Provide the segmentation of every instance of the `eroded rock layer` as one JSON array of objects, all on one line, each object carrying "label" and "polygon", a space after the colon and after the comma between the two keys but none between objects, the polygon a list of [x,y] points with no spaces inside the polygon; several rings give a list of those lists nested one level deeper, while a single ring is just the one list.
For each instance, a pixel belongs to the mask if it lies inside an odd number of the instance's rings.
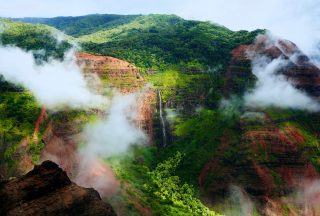
[{"label": "eroded rock layer", "polygon": [[28,215],[32,216],[41,215],[71,215],[76,215],[115,216],[116,214],[110,205],[102,201],[97,191],[91,189],[80,187],[71,181],[63,170],[59,168],[56,164],[50,161],[44,161],[41,165],[37,166],[31,171],[24,176],[8,181],[0,182],[0,215]]},{"label": "eroded rock layer", "polygon": [[287,60],[287,64],[274,73],[283,75],[287,79],[297,88],[306,93],[310,96],[318,99],[320,95],[320,69],[293,43],[287,40],[277,39],[273,39],[266,35],[262,35],[257,38],[255,43],[250,45],[243,45],[237,48],[232,51],[232,58],[229,65],[226,80],[227,78],[224,94],[228,96],[235,94],[243,93],[249,87],[253,85],[255,78],[251,71],[251,60],[258,57],[264,57],[266,61],[271,61],[279,58],[280,59]]},{"label": "eroded rock layer", "polygon": [[145,84],[143,77],[140,74],[137,68],[133,65],[125,61],[115,58],[108,56],[99,56],[86,53],[77,53],[76,56],[78,64],[82,65],[85,74],[96,74],[104,80],[108,81],[108,84],[124,93],[131,93],[135,92]]}]

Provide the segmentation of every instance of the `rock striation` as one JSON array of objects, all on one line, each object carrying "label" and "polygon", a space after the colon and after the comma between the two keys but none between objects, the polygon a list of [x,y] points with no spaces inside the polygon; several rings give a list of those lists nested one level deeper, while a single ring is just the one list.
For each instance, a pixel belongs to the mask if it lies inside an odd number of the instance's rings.
[{"label": "rock striation", "polygon": [[4,181],[0,183],[0,215],[6,215],[10,216],[19,215],[31,216],[41,215],[45,215],[49,216],[54,215],[87,216],[91,215],[100,216],[114,216],[116,215],[112,207],[108,204],[102,201],[98,192],[93,189],[81,187],[70,181],[70,180],[64,171],[56,164],[50,161],[44,161],[41,165],[35,166],[33,170],[21,177],[11,180]]}]

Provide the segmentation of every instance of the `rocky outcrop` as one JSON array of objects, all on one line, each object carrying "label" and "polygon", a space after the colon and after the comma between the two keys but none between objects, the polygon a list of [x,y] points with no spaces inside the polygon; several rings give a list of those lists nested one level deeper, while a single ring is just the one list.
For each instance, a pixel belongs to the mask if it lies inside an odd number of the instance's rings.
[{"label": "rocky outcrop", "polygon": [[[204,166],[198,178],[199,184],[206,193],[206,197],[214,202],[230,194],[230,185],[240,186],[243,190],[244,195],[255,201],[260,215],[320,215],[320,210],[314,200],[319,203],[319,174],[313,164],[311,157],[313,150],[308,135],[304,133],[303,128],[314,128],[311,136],[317,137],[317,129],[312,122],[318,122],[318,116],[314,113],[312,117],[305,115],[302,122],[298,121],[298,116],[277,110],[270,111],[252,107],[243,109],[244,113],[240,118],[239,124],[234,130],[239,132],[235,134],[224,134],[221,138],[221,144],[212,157]],[[232,57],[227,70],[224,88],[224,97],[229,98],[233,95],[241,96],[255,86],[256,78],[252,72],[251,60],[260,59],[267,62],[280,58],[287,64],[273,73],[276,75],[280,75],[289,81],[296,88],[307,94],[318,101],[320,94],[320,69],[290,41],[271,38],[265,35],[257,36],[256,43],[249,45],[242,45],[232,51]],[[292,193],[300,192],[301,199],[297,200]],[[269,112],[276,112],[279,117],[270,117]],[[311,123],[305,120],[310,117]],[[233,136],[238,138],[230,138]]]},{"label": "rocky outcrop", "polygon": [[145,131],[152,140],[153,134],[153,111],[155,107],[156,99],[156,95],[155,91],[151,88],[147,87],[147,83],[144,79],[137,68],[133,65],[123,60],[108,56],[99,56],[87,53],[76,53],[77,63],[82,66],[83,72],[87,77],[93,74],[97,75],[101,78],[102,82],[106,82],[109,88],[114,89],[121,92],[122,94],[139,93],[138,106],[138,112],[137,125]]},{"label": "rocky outcrop", "polygon": [[62,111],[55,114],[46,126],[45,132],[43,136],[43,141],[45,146],[41,153],[41,160],[49,160],[53,161],[59,165],[70,177],[75,168],[75,164],[77,160],[77,145],[75,141],[76,136],[81,133],[79,123],[72,122],[67,116],[70,115],[67,111]]},{"label": "rocky outcrop", "polygon": [[[221,143],[212,159],[205,164],[199,176],[198,181],[200,185],[213,202],[226,198],[230,193],[230,185],[236,185],[242,188],[244,194],[255,201],[261,215],[284,215],[283,206],[291,205],[296,207],[288,207],[288,211],[293,211],[297,215],[316,215],[320,213],[317,205],[313,203],[312,198],[319,201],[320,190],[315,186],[309,185],[318,185],[319,175],[310,160],[308,151],[313,150],[308,147],[307,139],[296,126],[288,124],[273,121],[265,112],[256,112],[242,116],[238,130],[238,139],[232,138],[227,130],[221,138]],[[294,200],[292,194],[297,191],[303,194],[307,194],[311,187],[313,187],[311,195],[312,199]],[[304,214],[303,211],[312,212],[316,212],[316,214]]]},{"label": "rocky outcrop", "polygon": [[[100,194],[103,198],[113,196],[117,191],[119,184],[112,169],[102,161],[96,159],[84,160],[79,152],[77,143],[82,139],[81,134],[82,129],[87,121],[71,117],[76,114],[69,110],[65,110],[53,114],[49,120],[42,138],[45,146],[41,154],[41,160],[51,160],[58,164],[67,173],[71,180],[82,186],[89,187],[94,187]],[[99,91],[108,87],[125,94],[137,93],[137,112],[136,125],[147,133],[151,141],[153,134],[153,106],[156,97],[153,89],[143,86],[146,84],[134,66],[124,61],[106,56],[98,56],[85,53],[79,53],[76,55],[78,64],[82,65],[83,71],[87,79],[92,77],[97,74],[102,82],[100,88],[98,83],[89,81],[90,86]],[[97,115],[101,117],[107,114],[104,109],[93,109],[95,110],[86,111],[86,115]]]},{"label": "rocky outcrop", "polygon": [[81,129],[86,122],[76,121],[72,118],[67,117],[73,114],[65,110],[58,113],[56,113],[47,126],[43,139],[45,146],[41,153],[41,161],[49,160],[55,162],[65,171],[72,181],[81,186],[88,187],[94,187],[99,193],[102,198],[110,197],[116,193],[119,185],[114,173],[108,165],[96,158],[93,158],[84,160],[82,155],[79,152],[77,143],[82,131]]},{"label": "rocky outcrop", "polygon": [[226,74],[225,83],[223,91],[223,95],[226,99],[233,95],[241,95],[251,87],[253,87],[256,80],[256,78],[251,71],[251,62],[249,58],[247,56],[247,51],[250,46],[248,45],[242,45],[232,51],[232,57],[229,63]]},{"label": "rocky outcrop", "polygon": [[311,96],[317,98],[320,96],[320,69],[304,54],[298,48],[295,44],[287,40],[279,39],[272,39],[267,36],[261,36],[257,38],[257,39],[255,44],[249,47],[248,51],[253,52],[257,55],[261,55],[270,57],[271,59],[280,58],[286,59],[290,62],[277,73],[282,74],[290,80],[295,87],[307,93]]},{"label": "rocky outcrop", "polygon": [[65,172],[54,163],[50,161],[44,161],[41,165],[37,166],[31,171],[24,176],[11,180],[0,182],[0,215],[28,215],[32,216],[41,215],[71,215],[75,215],[114,216],[116,215],[112,207],[108,204],[102,201],[97,191],[90,189],[81,187],[70,181]]},{"label": "rocky outcrop", "polygon": [[117,89],[124,93],[131,93],[135,92],[144,86],[145,82],[143,78],[140,74],[137,68],[133,65],[125,61],[115,58],[108,56],[100,56],[94,55],[87,53],[77,53],[76,57],[78,64],[82,66],[85,74],[97,74],[101,78],[108,81],[108,84],[112,87]]},{"label": "rocky outcrop", "polygon": [[283,75],[297,88],[315,98],[320,98],[320,69],[293,43],[287,40],[272,38],[266,35],[260,35],[252,45],[242,45],[232,51],[232,58],[230,62],[226,76],[226,83],[224,91],[224,95],[228,97],[233,94],[241,94],[251,86],[253,86],[256,79],[252,73],[250,65],[253,58],[258,57],[264,57],[270,60],[270,61],[279,58],[285,59],[289,62],[276,73]]}]

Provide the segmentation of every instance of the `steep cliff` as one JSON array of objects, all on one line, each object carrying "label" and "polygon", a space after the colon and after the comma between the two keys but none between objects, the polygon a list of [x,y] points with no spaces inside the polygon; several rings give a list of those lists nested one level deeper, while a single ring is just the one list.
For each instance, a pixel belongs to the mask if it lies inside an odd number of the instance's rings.
[{"label": "steep cliff", "polygon": [[[291,195],[298,191],[304,195],[314,184],[318,184],[319,174],[317,169],[319,165],[313,158],[317,158],[318,135],[317,122],[320,116],[316,113],[307,113],[293,109],[241,107],[238,111],[236,124],[232,130],[226,127],[220,139],[220,144],[210,160],[203,167],[198,178],[198,182],[207,197],[215,202],[223,197],[227,199],[235,193],[230,185],[237,185],[244,189],[241,192],[247,201],[241,201],[248,203],[251,197],[254,201],[260,215],[284,215],[286,211],[293,215],[319,215],[319,208],[309,198],[298,200]],[[230,100],[235,94],[242,98],[243,94],[253,88],[257,79],[252,72],[251,61],[253,57],[258,57],[270,62],[279,58],[287,60],[287,64],[274,73],[283,76],[296,88],[304,92],[311,97],[318,101],[320,82],[319,84],[320,70],[292,42],[279,39],[272,39],[264,34],[258,37],[255,43],[251,45],[243,45],[233,50],[232,55],[226,75],[226,81],[224,87],[224,96]],[[318,200],[319,190],[314,188],[311,196],[314,200]]]},{"label": "steep cliff", "polygon": [[50,161],[44,161],[41,165],[37,166],[31,171],[24,176],[11,180],[0,182],[0,197],[1,202],[0,207],[0,214],[3,215],[82,215],[91,215],[112,216],[116,215],[111,206],[102,201],[98,193],[93,189],[82,188],[71,182],[65,172],[54,163]]},{"label": "steep cliff", "polygon": [[82,66],[83,72],[87,77],[91,75],[98,75],[101,79],[103,83],[101,88],[110,88],[114,90],[119,91],[123,94],[127,94],[134,93],[139,94],[138,105],[138,117],[137,122],[138,126],[146,131],[150,138],[154,137],[153,136],[153,111],[156,101],[156,92],[147,85],[147,81],[143,77],[137,68],[132,64],[126,61],[115,58],[108,56],[100,56],[87,53],[77,53],[76,56],[78,64]]},{"label": "steep cliff", "polygon": [[232,57],[228,68],[225,95],[229,92],[236,94],[241,94],[250,87],[254,83],[255,79],[254,75],[251,72],[251,59],[255,57],[263,57],[269,59],[270,61],[279,58],[284,59],[289,61],[287,65],[276,72],[283,75],[297,88],[313,97],[318,98],[320,94],[320,70],[293,42],[282,39],[274,39],[267,35],[259,35],[254,44],[240,46],[232,51]]}]

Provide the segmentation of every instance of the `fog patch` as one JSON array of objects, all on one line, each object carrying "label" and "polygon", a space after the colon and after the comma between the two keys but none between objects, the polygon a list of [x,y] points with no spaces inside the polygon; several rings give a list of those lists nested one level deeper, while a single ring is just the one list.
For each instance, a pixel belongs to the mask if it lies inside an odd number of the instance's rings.
[{"label": "fog patch", "polygon": [[237,96],[231,96],[230,98],[226,99],[227,98],[222,98],[219,105],[219,108],[222,112],[226,118],[232,118],[236,116],[240,116],[241,112],[242,114],[243,106],[243,100]]},{"label": "fog patch", "polygon": [[304,215],[319,215],[320,213],[320,205],[319,207],[320,199],[320,180],[315,180],[311,181],[307,181],[303,184],[305,185],[297,191],[295,199],[298,205],[302,207],[303,216]]},{"label": "fog patch", "polygon": [[26,52],[19,48],[11,47],[2,47],[0,50],[0,73],[10,82],[21,85],[33,93],[38,102],[47,107],[53,109],[61,108],[66,106],[72,108],[81,108],[98,106],[104,103],[105,101],[103,97],[92,92],[88,87],[84,77],[81,72],[81,68],[76,63],[73,50],[65,54],[64,62],[52,59],[41,65],[37,65],[31,52]]},{"label": "fog patch", "polygon": [[245,191],[245,190],[238,186],[232,185],[230,185],[229,192],[229,198],[227,199],[223,205],[224,211],[223,210],[223,215],[230,215],[249,216],[253,216],[256,210],[255,211],[255,206],[249,196]]},{"label": "fog patch", "polygon": [[83,133],[87,143],[83,151],[86,154],[101,156],[108,156],[125,152],[132,144],[139,143],[146,141],[146,137],[142,130],[138,129],[135,124],[137,116],[137,96],[133,94],[127,95],[122,95],[118,94],[112,100],[110,109],[106,111],[107,113],[107,117],[94,123],[89,125],[85,128]]},{"label": "fog patch", "polygon": [[169,108],[165,108],[165,110],[166,116],[165,116],[167,121],[170,125],[174,124],[174,123],[177,118],[179,114],[175,109]]},{"label": "fog patch", "polygon": [[82,136],[84,137],[85,143],[83,147],[79,149],[79,164],[77,173],[74,179],[75,182],[85,187],[92,187],[98,190],[102,196],[107,196],[115,192],[118,184],[111,169],[103,163],[103,159],[123,153],[127,152],[132,145],[139,144],[143,144],[147,143],[147,137],[142,130],[138,128],[136,123],[137,117],[137,94],[124,95],[116,94],[112,100],[109,109],[106,110],[107,116],[102,119],[87,125],[84,130]]},{"label": "fog patch", "polygon": [[94,155],[83,155],[78,159],[80,160],[78,168],[76,174],[72,178],[72,180],[81,186],[89,188],[93,188],[98,191],[101,197],[110,197],[116,194],[117,191],[120,184],[117,180],[113,171],[110,167],[105,164],[101,158],[94,157]]},{"label": "fog patch", "polygon": [[319,111],[319,104],[305,93],[295,88],[291,82],[282,75],[278,73],[281,68],[283,68],[289,64],[288,60],[281,58],[271,60],[268,58],[261,56],[255,56],[252,60],[252,71],[254,75],[259,79],[254,89],[250,92],[246,93],[244,97],[246,105],[250,107],[264,107],[273,106],[283,108],[289,108],[306,110],[311,111]]}]

